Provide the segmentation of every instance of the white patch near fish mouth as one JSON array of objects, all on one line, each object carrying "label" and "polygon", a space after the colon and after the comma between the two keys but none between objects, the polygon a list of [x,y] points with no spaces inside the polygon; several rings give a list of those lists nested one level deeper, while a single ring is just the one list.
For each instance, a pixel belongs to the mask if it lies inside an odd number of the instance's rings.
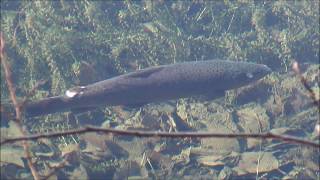
[{"label": "white patch near fish mouth", "polygon": [[65,93],[66,96],[70,98],[71,98],[77,95],[78,93],[75,91],[73,91],[67,90]]}]

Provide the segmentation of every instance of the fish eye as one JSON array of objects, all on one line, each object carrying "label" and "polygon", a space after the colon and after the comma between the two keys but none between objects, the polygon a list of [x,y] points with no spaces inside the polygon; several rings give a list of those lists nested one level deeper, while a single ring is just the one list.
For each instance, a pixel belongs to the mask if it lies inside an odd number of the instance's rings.
[{"label": "fish eye", "polygon": [[251,73],[246,73],[246,77],[250,79],[253,78],[253,74]]}]

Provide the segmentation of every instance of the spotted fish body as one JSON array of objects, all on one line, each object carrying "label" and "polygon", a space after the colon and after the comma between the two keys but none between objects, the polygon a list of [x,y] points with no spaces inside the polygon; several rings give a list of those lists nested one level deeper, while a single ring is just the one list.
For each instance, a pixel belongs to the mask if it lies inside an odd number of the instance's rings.
[{"label": "spotted fish body", "polygon": [[46,98],[41,100],[27,103],[25,109],[28,116],[35,116],[70,110],[79,108],[94,107],[102,105],[114,106],[119,105],[139,105],[148,103],[201,95],[208,95],[211,97],[219,97],[227,90],[234,89],[251,83],[263,77],[271,72],[270,68],[264,65],[245,62],[240,62],[216,60],[198,61],[181,63],[152,67],[119,76],[85,86],[73,88],[66,91],[66,95]]}]

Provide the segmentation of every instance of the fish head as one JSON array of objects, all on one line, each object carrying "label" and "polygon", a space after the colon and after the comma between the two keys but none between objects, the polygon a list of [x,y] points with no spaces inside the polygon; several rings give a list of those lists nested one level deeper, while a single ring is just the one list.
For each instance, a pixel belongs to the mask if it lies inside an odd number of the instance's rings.
[{"label": "fish head", "polygon": [[238,62],[240,63],[229,64],[231,65],[226,68],[228,69],[224,75],[223,74],[224,84],[225,88],[230,89],[232,89],[247,85],[256,81],[264,77],[273,71],[267,66],[262,64],[258,64],[245,62]]}]

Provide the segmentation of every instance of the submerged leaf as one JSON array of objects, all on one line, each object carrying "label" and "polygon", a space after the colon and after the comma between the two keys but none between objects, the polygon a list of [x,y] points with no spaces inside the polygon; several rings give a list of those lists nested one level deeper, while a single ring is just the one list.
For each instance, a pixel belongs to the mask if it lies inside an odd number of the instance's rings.
[{"label": "submerged leaf", "polygon": [[14,164],[20,167],[24,167],[24,163],[22,159],[23,158],[25,158],[25,154],[23,148],[17,147],[6,146],[2,146],[0,151],[1,157],[0,166],[2,166],[6,164]]}]

